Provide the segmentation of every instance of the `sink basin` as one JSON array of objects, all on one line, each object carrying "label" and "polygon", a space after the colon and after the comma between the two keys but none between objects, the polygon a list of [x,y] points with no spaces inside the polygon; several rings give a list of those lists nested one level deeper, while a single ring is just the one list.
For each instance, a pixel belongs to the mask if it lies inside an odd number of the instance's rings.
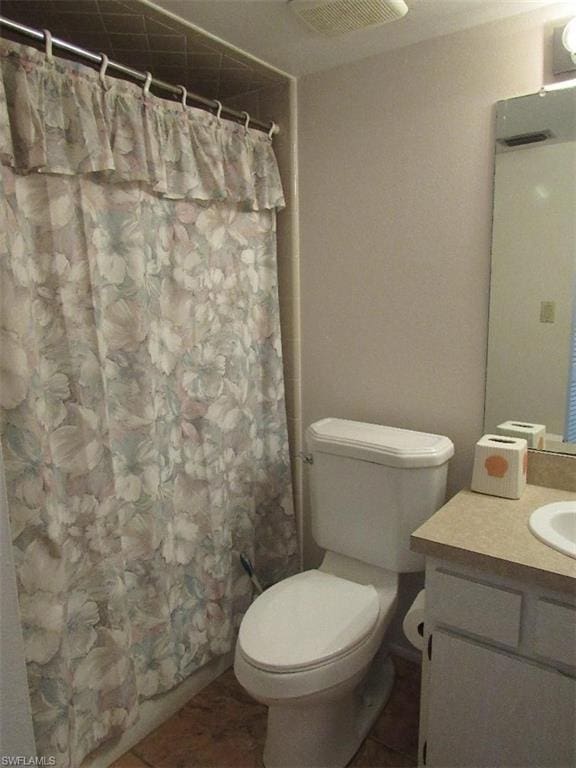
[{"label": "sink basin", "polygon": [[529,527],[532,533],[545,544],[571,557],[576,559],[576,501],[565,501],[548,504],[538,508],[531,515],[529,522]]}]

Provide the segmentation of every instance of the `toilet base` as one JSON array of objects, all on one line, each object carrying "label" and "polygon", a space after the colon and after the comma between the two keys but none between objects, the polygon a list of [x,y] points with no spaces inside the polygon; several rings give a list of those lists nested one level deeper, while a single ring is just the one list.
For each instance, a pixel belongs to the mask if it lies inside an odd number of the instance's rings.
[{"label": "toilet base", "polygon": [[293,705],[286,704],[269,706],[266,743],[264,751],[264,765],[268,768],[344,768],[353,757],[388,700],[394,680],[394,666],[387,652],[382,648],[372,662],[367,672],[329,691],[320,699],[312,696],[309,706],[302,699]]}]

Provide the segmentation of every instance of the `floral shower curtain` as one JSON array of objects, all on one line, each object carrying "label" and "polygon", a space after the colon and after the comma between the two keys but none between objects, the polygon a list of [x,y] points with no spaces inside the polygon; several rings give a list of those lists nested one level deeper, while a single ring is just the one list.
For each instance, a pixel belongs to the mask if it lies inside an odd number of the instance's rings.
[{"label": "floral shower curtain", "polygon": [[94,72],[80,65],[49,59],[33,49],[2,41],[0,95],[1,224],[0,229],[0,425],[38,754],[57,756],[57,765],[77,767],[88,752],[136,721],[139,701],[170,689],[208,660],[233,648],[235,627],[250,600],[250,587],[237,562],[241,550],[254,557],[263,580],[271,581],[295,570],[296,542],[289,473],[275,261],[275,212],[284,202],[271,142],[264,134],[218,120],[207,113],[161,100],[126,82],[110,81],[105,89]]}]

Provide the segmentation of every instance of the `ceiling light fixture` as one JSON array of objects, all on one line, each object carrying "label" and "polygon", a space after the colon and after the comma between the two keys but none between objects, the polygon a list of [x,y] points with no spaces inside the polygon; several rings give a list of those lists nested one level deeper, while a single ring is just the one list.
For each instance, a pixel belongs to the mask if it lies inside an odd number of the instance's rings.
[{"label": "ceiling light fixture", "polygon": [[576,18],[575,16],[565,27],[562,34],[562,43],[564,47],[569,53],[574,63],[576,63]]}]

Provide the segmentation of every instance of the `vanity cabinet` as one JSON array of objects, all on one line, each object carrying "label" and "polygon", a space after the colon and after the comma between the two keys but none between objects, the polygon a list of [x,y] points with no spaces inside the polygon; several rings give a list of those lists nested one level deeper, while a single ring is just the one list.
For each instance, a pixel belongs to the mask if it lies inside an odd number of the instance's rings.
[{"label": "vanity cabinet", "polygon": [[554,670],[437,629],[433,639],[433,660],[430,671],[428,728],[426,766],[516,766],[540,768],[547,766],[575,766],[574,746],[576,681]]},{"label": "vanity cabinet", "polygon": [[446,561],[428,560],[426,576],[426,619],[420,735],[419,764],[439,768],[491,768],[502,767],[573,768],[576,764],[576,601],[573,594],[551,592],[483,571],[477,571]]}]

